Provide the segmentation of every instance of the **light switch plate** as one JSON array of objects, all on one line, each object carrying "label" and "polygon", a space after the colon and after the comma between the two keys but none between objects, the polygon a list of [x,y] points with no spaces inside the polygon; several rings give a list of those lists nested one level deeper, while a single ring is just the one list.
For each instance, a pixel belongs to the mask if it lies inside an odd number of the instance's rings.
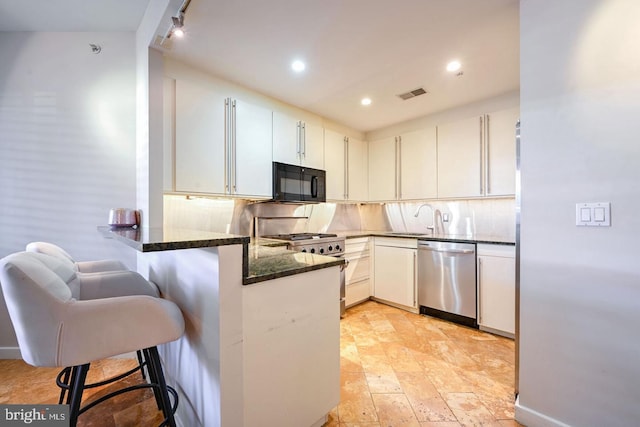
[{"label": "light switch plate", "polygon": [[599,227],[610,227],[610,202],[596,202],[592,203],[576,203],[576,226]]}]

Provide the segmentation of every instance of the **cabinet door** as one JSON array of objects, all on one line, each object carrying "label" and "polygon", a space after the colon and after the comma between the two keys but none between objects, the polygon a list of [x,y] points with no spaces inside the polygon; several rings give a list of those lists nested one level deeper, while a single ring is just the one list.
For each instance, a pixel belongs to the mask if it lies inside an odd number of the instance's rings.
[{"label": "cabinet door", "polygon": [[395,200],[397,197],[397,185],[396,166],[397,162],[396,151],[396,137],[390,137],[385,139],[370,142],[368,150],[369,152],[369,169],[368,173],[369,181],[369,200],[376,201]]},{"label": "cabinet door", "polygon": [[175,79],[165,77],[163,81],[163,189],[166,193],[174,191],[174,185],[173,181],[174,173],[174,155],[175,133],[175,87],[176,83]]},{"label": "cabinet door", "polygon": [[470,197],[481,196],[484,191],[482,187],[482,178],[481,174],[483,118],[477,117],[458,121],[437,126],[438,189],[438,198],[461,197]]},{"label": "cabinet door", "polygon": [[345,179],[345,138],[342,134],[326,129],[324,137],[326,165],[326,195],[328,200],[343,200],[346,198]]},{"label": "cabinet door", "polygon": [[225,130],[224,125],[225,97],[209,88],[203,87],[186,81],[176,80],[175,155],[175,181],[176,191],[211,193],[221,194],[225,192]]},{"label": "cabinet door", "polygon": [[361,141],[350,137],[348,141],[347,178],[347,196],[350,201],[368,201],[368,146],[366,141]]},{"label": "cabinet door", "polygon": [[274,110],[273,115],[273,160],[277,162],[296,165],[300,164],[299,128],[298,123],[298,119],[289,115]]},{"label": "cabinet door", "polygon": [[235,146],[232,188],[232,194],[263,197],[272,197],[272,114],[271,110],[240,100],[235,100]]},{"label": "cabinet door", "polygon": [[324,169],[325,165],[324,156],[324,130],[321,124],[307,121],[302,121],[302,137],[301,148],[302,152],[301,161],[301,165],[311,168],[318,169]]},{"label": "cabinet door", "polygon": [[432,198],[437,198],[437,164],[436,131],[435,127],[428,128],[400,135],[400,192],[399,197],[404,200]]},{"label": "cabinet door", "polygon": [[415,288],[416,266],[416,260],[417,250],[413,249],[376,245],[374,257],[374,297],[398,304],[410,307],[416,307],[416,292]]},{"label": "cabinet door", "polygon": [[486,195],[511,195],[515,194],[515,164],[516,160],[515,147],[515,126],[519,116],[519,107],[509,109],[496,112],[486,115],[486,147],[487,167]]},{"label": "cabinet door", "polygon": [[478,282],[479,304],[479,325],[511,334],[515,334],[515,258],[511,257],[483,256],[478,255]]}]

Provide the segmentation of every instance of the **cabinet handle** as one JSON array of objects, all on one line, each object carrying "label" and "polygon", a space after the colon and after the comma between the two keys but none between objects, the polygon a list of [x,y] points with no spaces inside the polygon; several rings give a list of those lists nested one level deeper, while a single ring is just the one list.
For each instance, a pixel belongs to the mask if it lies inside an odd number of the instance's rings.
[{"label": "cabinet handle", "polygon": [[477,306],[478,312],[478,324],[482,324],[482,258],[478,257],[478,308]]},{"label": "cabinet handle", "polygon": [[301,123],[299,120],[296,124],[296,156],[301,159]]},{"label": "cabinet handle", "polygon": [[306,160],[306,124],[305,122],[301,122],[301,126],[302,136],[301,140],[302,152],[302,158]]},{"label": "cabinet handle", "polygon": [[394,166],[395,170],[394,177],[394,187],[395,185],[394,199],[398,199],[398,175],[397,171],[398,161],[398,137],[394,137],[395,145],[395,162]]},{"label": "cabinet handle", "polygon": [[225,98],[225,126],[224,139],[225,137],[224,152],[225,159],[224,166],[224,179],[225,193],[230,193],[230,166],[229,162],[230,152],[230,134],[231,130],[230,117],[231,113],[230,108],[230,98]]},{"label": "cabinet handle", "polygon": [[398,195],[397,197],[398,199],[402,199],[402,178],[401,174],[402,168],[402,143],[401,136],[398,136],[398,164],[396,173],[398,177],[398,192],[397,190]]},{"label": "cabinet handle", "polygon": [[345,192],[344,195],[344,199],[347,200],[349,195],[349,179],[348,175],[349,155],[349,138],[345,136],[343,142],[344,140],[344,152],[345,156],[344,165],[344,188]]},{"label": "cabinet handle", "polygon": [[490,116],[486,114],[485,121],[485,163],[484,161],[485,167],[485,179],[486,193],[488,196],[491,192],[490,185],[490,160],[489,155],[490,157]]},{"label": "cabinet handle", "polygon": [[480,145],[479,143],[480,149],[480,195],[484,194],[483,193],[483,173],[484,169],[483,164],[484,157],[483,156],[483,117],[481,116],[479,120],[479,127]]},{"label": "cabinet handle", "polygon": [[236,121],[236,111],[237,113],[236,104],[236,100],[232,100],[232,120],[231,133],[232,137],[231,142],[232,149],[231,154],[232,154],[231,165],[231,179],[232,191],[234,195],[237,191],[237,169],[236,146],[236,130],[237,126]]},{"label": "cabinet handle", "polygon": [[413,304],[414,308],[417,308],[417,297],[416,293],[417,281],[417,253],[415,250],[413,253]]}]

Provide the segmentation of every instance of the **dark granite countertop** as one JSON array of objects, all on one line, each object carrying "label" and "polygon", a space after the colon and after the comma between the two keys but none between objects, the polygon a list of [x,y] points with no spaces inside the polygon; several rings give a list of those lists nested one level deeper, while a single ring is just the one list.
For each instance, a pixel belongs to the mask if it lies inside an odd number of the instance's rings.
[{"label": "dark granite countertop", "polygon": [[340,258],[317,255],[307,253],[297,252],[287,250],[285,246],[266,246],[262,245],[262,238],[260,242],[249,245],[249,253],[248,260],[249,270],[248,275],[244,280],[245,285],[320,269],[344,264],[344,260]]},{"label": "dark granite countertop", "polygon": [[496,244],[509,245],[515,245],[515,238],[492,235],[481,234],[469,235],[459,235],[437,234],[436,235],[415,233],[400,232],[373,230],[355,230],[351,231],[345,231],[335,232],[338,236],[345,237],[346,239],[371,236],[378,237],[387,237],[408,238],[433,241],[443,241],[467,243]]},{"label": "dark granite countertop", "polygon": [[229,245],[242,244],[248,244],[250,240],[248,236],[235,235],[222,233],[186,229],[166,228],[135,228],[127,227],[113,228],[106,226],[102,226],[97,229],[107,237],[113,238],[141,252],[148,252],[221,246]]},{"label": "dark granite countertop", "polygon": [[141,252],[162,251],[211,247],[239,244],[243,246],[243,285],[251,284],[343,264],[345,260],[338,258],[295,252],[286,249],[287,242],[263,238],[252,240],[247,236],[184,229],[142,228],[113,228],[106,226],[101,226],[97,229],[106,237],[115,239]]}]

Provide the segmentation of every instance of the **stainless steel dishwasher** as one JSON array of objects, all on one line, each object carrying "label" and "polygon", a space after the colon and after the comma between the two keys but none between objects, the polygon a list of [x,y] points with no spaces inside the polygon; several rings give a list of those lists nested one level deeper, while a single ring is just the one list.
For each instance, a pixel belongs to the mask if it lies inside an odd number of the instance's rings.
[{"label": "stainless steel dishwasher", "polygon": [[418,240],[418,302],[420,313],[444,319],[475,328],[477,327],[476,278],[476,267],[475,244],[434,241]]}]

